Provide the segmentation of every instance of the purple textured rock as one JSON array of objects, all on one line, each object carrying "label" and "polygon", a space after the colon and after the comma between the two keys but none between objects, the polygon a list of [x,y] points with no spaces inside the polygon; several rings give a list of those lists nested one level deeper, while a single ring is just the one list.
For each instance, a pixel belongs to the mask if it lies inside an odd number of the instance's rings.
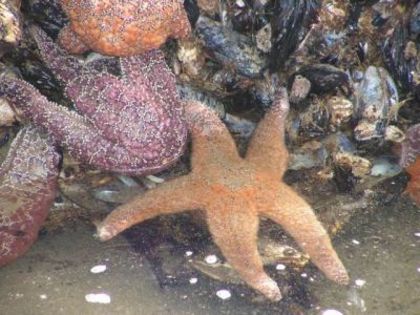
[{"label": "purple textured rock", "polygon": [[77,113],[50,101],[31,85],[21,80],[3,78],[0,90],[12,104],[36,125],[40,126],[50,134],[58,144],[63,144],[74,158],[100,169],[127,174],[144,175],[154,173],[166,168],[175,162],[183,152],[187,137],[187,129],[183,116],[184,107],[176,93],[175,78],[167,66],[162,53],[158,49],[139,56],[121,58],[121,77],[97,70],[92,63],[84,63],[79,59],[69,55],[49,39],[45,33],[38,28],[33,27],[31,31],[37,43],[44,60],[56,76],[64,85],[67,96],[73,100]]},{"label": "purple textured rock", "polygon": [[22,129],[13,141],[7,156],[0,168],[0,267],[14,260],[26,252],[36,239],[40,228],[47,216],[50,207],[56,195],[59,157],[50,139],[42,136],[36,128],[29,126]]}]

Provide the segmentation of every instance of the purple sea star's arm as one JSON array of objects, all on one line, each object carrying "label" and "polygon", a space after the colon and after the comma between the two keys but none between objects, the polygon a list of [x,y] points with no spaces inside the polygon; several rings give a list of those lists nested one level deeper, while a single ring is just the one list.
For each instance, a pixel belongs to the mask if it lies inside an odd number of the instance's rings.
[{"label": "purple sea star's arm", "polygon": [[399,164],[403,167],[407,167],[416,160],[416,156],[420,154],[420,123],[412,126],[408,129],[406,133],[406,137],[402,144],[401,150],[401,154]]},{"label": "purple sea star's arm", "polygon": [[164,151],[157,148],[151,148],[145,145],[144,150],[138,151],[131,150],[104,137],[90,121],[74,112],[69,111],[64,107],[49,101],[32,86],[24,81],[15,79],[3,78],[0,87],[0,93],[15,107],[22,111],[23,115],[50,133],[55,141],[67,147],[70,155],[77,159],[100,169],[129,174],[151,174],[167,167],[175,162],[183,150],[183,145],[175,142],[174,147],[167,146]]},{"label": "purple sea star's arm", "polygon": [[61,48],[52,41],[43,30],[33,25],[30,29],[31,34],[35,40],[40,51],[42,57],[45,63],[48,64],[49,69],[53,72],[54,76],[64,84],[67,84],[76,78],[82,72],[83,68],[83,61],[73,56],[69,55]]},{"label": "purple sea star's arm", "polygon": [[[99,155],[114,152],[115,163],[121,162],[121,169],[129,163],[134,164],[130,169],[137,168],[136,164],[151,164],[157,166],[160,161],[164,167],[174,162],[182,153],[187,136],[187,130],[183,117],[183,103],[179,101],[175,86],[175,78],[166,64],[163,55],[160,51],[153,51],[142,56],[130,57],[121,59],[121,64],[123,75],[121,79],[109,73],[100,72],[90,65],[83,65],[74,57],[68,55],[57,45],[39,28],[32,27],[32,32],[38,44],[42,57],[47,64],[65,85],[65,92],[74,103],[76,110],[86,118],[84,122],[97,136],[91,135],[74,130],[74,137],[78,134],[80,141],[90,142],[92,138],[100,138],[105,140],[92,147],[96,149],[95,158],[90,157],[87,162],[95,165],[95,160],[100,159]],[[59,105],[49,103],[50,111],[64,113],[61,109],[52,108]],[[73,142],[70,135],[65,139],[68,145]],[[52,130],[54,126],[49,123],[48,130]],[[81,146],[76,143],[71,145],[77,147]],[[28,113],[29,117],[37,114]],[[65,123],[71,124],[71,119]],[[112,155],[107,159],[113,159]]]},{"label": "purple sea star's arm", "polygon": [[0,266],[7,264],[26,252],[38,236],[38,232],[47,216],[50,207],[56,195],[59,157],[52,143],[51,139],[41,136],[39,130],[29,125],[21,130],[13,141],[6,158],[0,168]]},{"label": "purple sea star's arm", "polygon": [[154,92],[158,95],[169,95],[172,103],[178,102],[178,98],[176,88],[176,80],[174,75],[165,62],[164,54],[159,50],[152,50],[141,55],[137,55],[129,57],[121,58],[120,61],[123,78],[127,83],[134,82],[138,79],[148,83]]}]

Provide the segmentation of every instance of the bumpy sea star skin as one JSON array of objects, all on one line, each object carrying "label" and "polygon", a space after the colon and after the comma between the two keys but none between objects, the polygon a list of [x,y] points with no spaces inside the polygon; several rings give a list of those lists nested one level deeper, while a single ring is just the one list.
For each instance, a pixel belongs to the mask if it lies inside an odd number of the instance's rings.
[{"label": "bumpy sea star skin", "polygon": [[347,284],[349,280],[346,270],[339,259],[325,230],[317,219],[311,207],[295,192],[280,180],[287,167],[288,153],[284,143],[284,125],[289,105],[285,89],[280,89],[272,108],[260,123],[252,138],[245,159],[239,156],[234,142],[227,129],[213,112],[204,106],[194,102],[188,103],[186,111],[188,124],[192,133],[193,148],[192,157],[192,170],[190,174],[165,183],[113,211],[98,227],[98,235],[101,240],[107,240],[133,225],[163,214],[171,214],[188,210],[205,209],[208,226],[214,240],[227,260],[247,283],[270,299],[279,300],[281,296],[278,286],[264,271],[262,262],[257,249],[257,235],[260,215],[266,217],[281,225],[297,242],[319,268],[331,279],[342,284]]},{"label": "bumpy sea star skin", "polygon": [[399,164],[403,167],[407,167],[416,160],[416,158],[420,153],[420,123],[412,126],[407,130],[405,139],[402,144]]},{"label": "bumpy sea star skin", "polygon": [[414,163],[413,163],[406,167],[406,172],[410,175],[410,179],[406,186],[405,193],[408,193],[411,199],[420,207],[420,158],[417,158]]},{"label": "bumpy sea star skin", "polygon": [[39,229],[47,216],[49,208],[54,200],[57,188],[57,183],[59,156],[54,147],[51,140],[41,135],[36,128],[29,126],[22,129],[15,138],[5,160],[0,168],[0,266],[5,265],[25,253],[37,238]]},{"label": "bumpy sea star skin", "polygon": [[71,53],[80,53],[90,49],[107,55],[122,56],[133,56],[158,47],[165,42],[167,38],[184,38],[192,31],[181,0],[111,0],[96,1],[92,0],[61,0],[62,6],[70,20],[70,25],[64,28],[59,36],[59,43]]},{"label": "bumpy sea star skin", "polygon": [[122,78],[110,74],[97,71],[92,65],[84,65],[76,58],[68,55],[48,38],[44,32],[34,27],[32,31],[45,61],[58,79],[64,83],[66,95],[73,100],[78,113],[70,111],[63,107],[50,101],[31,85],[21,80],[5,78],[0,82],[0,91],[12,105],[21,111],[25,117],[48,132],[58,144],[63,144],[74,158],[100,169],[129,174],[150,174],[166,168],[177,160],[182,153],[187,139],[187,127],[183,117],[184,106],[177,98],[174,76],[168,68],[161,52],[156,49],[141,56],[126,57],[121,59]]},{"label": "bumpy sea star skin", "polygon": [[412,126],[407,130],[405,135],[405,139],[402,144],[401,148],[400,159],[399,164],[406,169],[407,173],[410,175],[410,179],[405,190],[416,204],[420,206],[420,157],[419,159],[420,151],[420,123]]}]

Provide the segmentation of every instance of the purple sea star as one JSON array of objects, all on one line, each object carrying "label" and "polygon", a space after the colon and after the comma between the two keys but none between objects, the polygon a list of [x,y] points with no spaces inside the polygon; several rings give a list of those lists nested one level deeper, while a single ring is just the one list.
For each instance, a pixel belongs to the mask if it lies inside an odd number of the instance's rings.
[{"label": "purple sea star", "polygon": [[0,266],[7,264],[26,252],[38,236],[38,232],[47,215],[56,193],[58,171],[59,155],[52,144],[51,139],[41,135],[37,129],[31,126],[27,126],[20,131],[13,142],[6,158],[0,168]]},{"label": "purple sea star", "polygon": [[32,27],[31,31],[38,45],[43,59],[56,76],[65,85],[65,93],[74,103],[77,113],[50,101],[31,85],[24,81],[16,79],[2,78],[0,91],[12,105],[22,112],[25,117],[48,132],[58,144],[63,144],[74,158],[100,169],[127,174],[150,174],[166,168],[175,162],[182,154],[187,137],[187,130],[183,117],[183,105],[177,96],[174,76],[166,64],[162,52],[154,50],[140,56],[120,58],[122,77],[97,70],[92,64],[84,63],[78,58],[68,55],[60,48],[39,28]]}]

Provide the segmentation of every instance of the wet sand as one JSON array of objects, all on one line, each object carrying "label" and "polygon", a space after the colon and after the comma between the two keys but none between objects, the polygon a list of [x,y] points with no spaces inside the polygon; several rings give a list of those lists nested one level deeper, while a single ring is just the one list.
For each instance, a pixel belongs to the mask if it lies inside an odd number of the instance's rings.
[{"label": "wet sand", "polygon": [[[70,227],[43,235],[25,256],[9,266],[0,269],[0,314],[36,315],[41,314],[146,314],[291,314],[287,300],[275,305],[264,301],[255,302],[248,289],[211,280],[203,275],[196,274],[197,284],[185,281],[170,287],[161,287],[149,260],[143,255],[133,250],[126,238],[120,236],[109,242],[102,243],[93,238],[94,228],[81,223],[74,227]],[[342,288],[325,279],[315,268],[310,266],[303,271],[303,282],[312,296],[311,306],[302,312],[303,307],[295,310],[294,314],[320,314],[327,309],[333,309],[345,314],[400,314],[411,315],[420,314],[420,235],[420,210],[413,207],[403,208],[394,207],[366,215],[361,215],[351,221],[344,231],[335,241],[335,247],[349,270],[352,280],[352,287]],[[88,303],[85,296],[92,293],[105,293],[111,299],[109,304]],[[228,300],[222,300],[215,293],[221,289],[227,289],[233,295]],[[96,274],[91,272],[91,268],[97,265],[106,265],[106,271]]]}]

